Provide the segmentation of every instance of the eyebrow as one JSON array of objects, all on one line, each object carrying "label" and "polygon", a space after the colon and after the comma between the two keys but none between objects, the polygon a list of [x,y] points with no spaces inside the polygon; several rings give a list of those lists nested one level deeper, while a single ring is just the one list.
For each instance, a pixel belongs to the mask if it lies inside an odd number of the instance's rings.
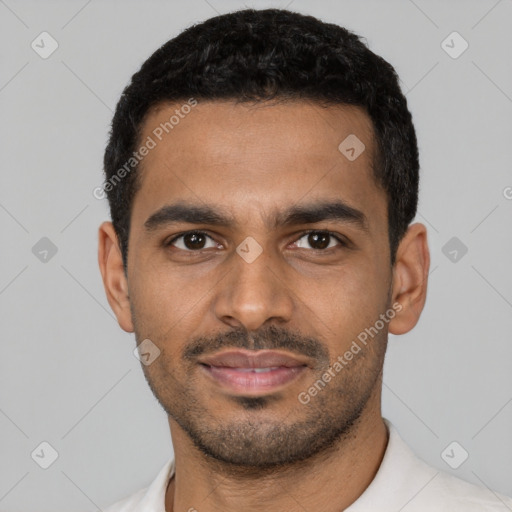
[{"label": "eyebrow", "polygon": [[[266,221],[267,227],[274,229],[280,226],[284,227],[303,224],[311,224],[330,220],[351,224],[364,231],[368,231],[368,220],[363,212],[352,207],[342,201],[338,200],[299,205],[294,205],[284,211],[276,213]],[[150,216],[144,223],[144,227],[147,232],[152,232],[170,225],[179,223],[202,224],[216,226],[229,227],[237,224],[236,220],[222,208],[205,205],[199,206],[181,202],[175,204],[165,205]]]}]

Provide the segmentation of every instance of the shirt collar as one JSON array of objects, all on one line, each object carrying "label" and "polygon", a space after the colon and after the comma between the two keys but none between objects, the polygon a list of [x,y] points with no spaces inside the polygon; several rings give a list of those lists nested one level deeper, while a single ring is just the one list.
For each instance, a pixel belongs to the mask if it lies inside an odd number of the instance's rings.
[{"label": "shirt collar", "polygon": [[346,509],[346,512],[368,512],[368,510],[379,510],[379,512],[395,512],[403,508],[440,472],[429,466],[416,456],[400,437],[398,432],[389,420],[383,418],[384,422],[389,433],[388,442],[385,453],[374,479],[358,499]]}]

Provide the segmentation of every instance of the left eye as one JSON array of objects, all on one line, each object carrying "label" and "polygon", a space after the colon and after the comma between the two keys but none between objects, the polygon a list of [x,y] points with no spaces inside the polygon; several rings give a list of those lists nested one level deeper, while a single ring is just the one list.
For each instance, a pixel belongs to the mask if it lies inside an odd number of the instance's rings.
[{"label": "left eye", "polygon": [[294,244],[300,248],[307,248],[302,240],[306,239],[305,243],[310,245],[313,249],[318,250],[322,250],[329,249],[336,246],[334,242],[338,242],[339,245],[345,245],[343,241],[338,237],[330,232],[320,231],[312,231],[302,236],[302,237]]}]

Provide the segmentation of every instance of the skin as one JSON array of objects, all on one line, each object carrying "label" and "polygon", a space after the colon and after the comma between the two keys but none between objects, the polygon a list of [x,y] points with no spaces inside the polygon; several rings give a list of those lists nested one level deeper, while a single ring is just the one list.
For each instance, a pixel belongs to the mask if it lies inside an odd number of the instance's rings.
[{"label": "skin", "polygon": [[[140,188],[135,197],[131,217],[128,263],[125,275],[116,234],[110,221],[99,228],[99,262],[107,297],[122,329],[136,334],[137,344],[148,337],[161,351],[159,358],[143,369],[151,389],[168,414],[177,470],[166,491],[166,512],[251,510],[284,511],[322,510],[326,512],[344,510],[360,496],[375,476],[387,446],[387,432],[381,416],[382,369],[388,333],[403,334],[415,327],[425,302],[429,262],[426,229],[422,224],[411,224],[398,249],[395,264],[391,267],[388,237],[386,194],[375,182],[371,168],[374,144],[371,121],[361,108],[342,106],[321,107],[306,101],[255,105],[205,101],[200,103],[143,159]],[[184,353],[193,343],[206,349],[216,340],[218,349],[233,347],[280,349],[305,358],[310,366],[292,382],[257,401],[232,393],[205,376],[196,360],[185,359]],[[292,206],[340,199],[366,216],[365,226],[344,220],[326,220],[309,224],[268,226],[269,219]],[[235,224],[223,226],[184,223],[170,224],[148,232],[143,223],[162,206],[179,201],[222,208],[233,217]],[[307,405],[297,400],[356,339],[396,302],[402,307],[379,332]],[[163,104],[146,118],[141,140],[172,115],[179,105]],[[352,163],[337,148],[349,134],[356,134],[367,149]],[[167,248],[163,244],[192,229],[207,232],[203,250],[192,250],[182,237]],[[259,257],[248,264],[235,250],[250,235],[263,249]],[[305,232],[312,229],[333,231],[347,244],[330,237],[328,249],[317,248]],[[307,357],[304,347],[317,350]]]}]

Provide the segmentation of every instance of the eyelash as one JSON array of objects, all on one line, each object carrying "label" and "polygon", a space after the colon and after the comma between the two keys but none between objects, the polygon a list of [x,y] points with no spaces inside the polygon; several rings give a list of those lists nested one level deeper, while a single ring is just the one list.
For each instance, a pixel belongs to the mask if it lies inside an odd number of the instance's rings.
[{"label": "eyelash", "polygon": [[[349,244],[337,234],[328,230],[311,229],[303,232],[301,234],[297,241],[309,234],[314,233],[323,234],[328,235],[333,238],[339,242],[341,247],[349,248]],[[164,247],[170,247],[177,240],[189,234],[199,234],[204,236],[214,241],[214,240],[209,234],[204,231],[198,230],[190,230],[192,231],[187,231],[175,236],[170,240],[164,243]],[[327,249],[310,249],[311,251],[324,252],[329,252],[336,247],[332,247]],[[196,250],[188,250],[184,252],[192,253],[200,253],[202,249]]]}]

